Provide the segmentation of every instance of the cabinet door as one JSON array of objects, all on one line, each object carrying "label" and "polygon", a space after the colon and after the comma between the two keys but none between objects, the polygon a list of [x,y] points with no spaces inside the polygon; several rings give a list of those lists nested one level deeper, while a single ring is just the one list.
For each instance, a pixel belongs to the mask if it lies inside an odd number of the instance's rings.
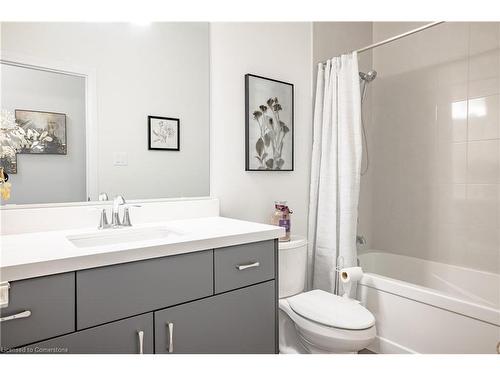
[{"label": "cabinet door", "polygon": [[2,351],[68,333],[75,331],[75,273],[66,273],[61,274],[11,282],[8,306],[0,309],[0,315],[3,321],[0,322],[0,347]]},{"label": "cabinet door", "polygon": [[267,282],[174,307],[155,312],[155,353],[275,353],[275,345],[277,337],[276,326],[276,299],[275,280]]},{"label": "cabinet door", "polygon": [[96,327],[77,332],[21,348],[11,351],[14,353],[37,353],[54,354],[61,353],[84,354],[141,354],[141,348],[144,354],[153,353],[153,313],[149,313]]}]

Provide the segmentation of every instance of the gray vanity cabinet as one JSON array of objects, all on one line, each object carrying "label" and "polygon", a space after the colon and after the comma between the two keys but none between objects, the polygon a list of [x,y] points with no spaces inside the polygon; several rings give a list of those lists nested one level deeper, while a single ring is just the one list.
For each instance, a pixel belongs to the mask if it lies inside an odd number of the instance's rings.
[{"label": "gray vanity cabinet", "polygon": [[149,313],[107,324],[106,324],[49,340],[41,342],[17,350],[22,353],[63,354],[63,353],[78,354],[153,354],[153,313]]},{"label": "gray vanity cabinet", "polygon": [[149,259],[12,282],[9,292],[9,305],[0,310],[2,318],[0,327],[2,351],[15,353],[277,353],[278,332],[277,325],[278,277],[277,273],[278,257],[277,239],[240,245]]},{"label": "gray vanity cabinet", "polygon": [[275,311],[275,280],[241,289],[155,312],[155,353],[189,353],[193,354],[214,353],[275,353],[275,336],[276,330]]}]

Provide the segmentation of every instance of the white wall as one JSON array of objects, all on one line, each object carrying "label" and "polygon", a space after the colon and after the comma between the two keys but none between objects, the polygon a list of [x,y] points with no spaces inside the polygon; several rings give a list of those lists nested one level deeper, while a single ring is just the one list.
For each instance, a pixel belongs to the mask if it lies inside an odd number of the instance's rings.
[{"label": "white wall", "polygon": [[[99,189],[111,195],[122,194],[127,198],[152,198],[209,195],[209,68],[208,23],[155,23],[145,26],[126,23],[2,23],[1,44],[2,50],[50,60],[63,61],[97,70],[97,99],[99,136]],[[147,151],[147,115],[154,115],[181,118],[181,151]],[[113,166],[115,152],[126,152],[128,156],[128,167]]]},{"label": "white wall", "polygon": [[[221,215],[267,223],[273,211],[274,200],[287,200],[294,213],[292,217],[292,233],[306,235],[312,130],[312,25],[308,23],[212,23],[210,36],[211,54],[211,194],[221,200]],[[291,172],[245,172],[245,101],[244,76],[247,72],[292,83],[295,90],[295,170]]]},{"label": "white wall", "polygon": [[[372,43],[372,22],[314,22],[313,26],[314,30],[314,46],[313,57],[315,65],[328,59],[351,51],[363,47]],[[371,69],[371,52],[359,54],[359,64],[362,69]]]},{"label": "white wall", "polygon": [[62,113],[66,113],[66,137],[67,155],[17,154],[17,174],[10,174],[10,181],[14,187],[8,204],[68,202],[86,200],[86,178],[85,167],[86,159],[85,104],[85,80],[81,77],[1,64],[1,108],[14,112],[17,109],[24,109]]}]

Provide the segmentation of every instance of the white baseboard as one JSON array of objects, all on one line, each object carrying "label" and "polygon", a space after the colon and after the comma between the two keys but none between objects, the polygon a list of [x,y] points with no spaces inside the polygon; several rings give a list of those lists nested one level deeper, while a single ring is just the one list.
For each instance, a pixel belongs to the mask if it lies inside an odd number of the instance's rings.
[{"label": "white baseboard", "polygon": [[413,350],[408,348],[387,339],[377,336],[372,344],[367,347],[367,349],[374,352],[378,354],[418,354]]}]

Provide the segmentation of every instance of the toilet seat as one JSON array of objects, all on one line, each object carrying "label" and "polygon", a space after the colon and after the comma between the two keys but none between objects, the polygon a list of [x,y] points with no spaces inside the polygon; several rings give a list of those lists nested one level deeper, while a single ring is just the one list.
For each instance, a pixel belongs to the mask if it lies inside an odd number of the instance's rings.
[{"label": "toilet seat", "polygon": [[360,330],[367,329],[375,325],[375,319],[373,315],[356,300],[339,296],[320,290],[313,290],[308,292],[302,293],[286,299],[293,311],[304,318],[325,326],[350,330]]}]

